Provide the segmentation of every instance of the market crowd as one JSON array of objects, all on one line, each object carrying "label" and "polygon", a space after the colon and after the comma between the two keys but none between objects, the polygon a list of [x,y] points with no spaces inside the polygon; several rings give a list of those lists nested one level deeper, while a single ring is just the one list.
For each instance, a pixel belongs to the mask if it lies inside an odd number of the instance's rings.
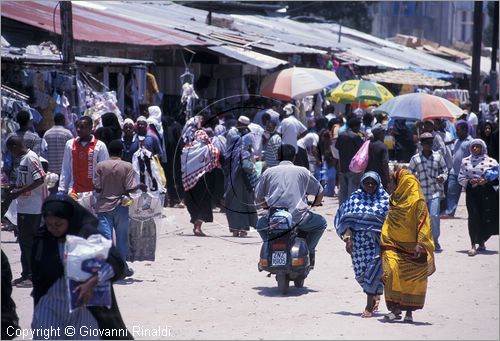
[{"label": "market crowd", "polygon": [[[55,114],[52,127],[36,134],[30,112],[21,109],[16,116],[18,130],[4,138],[2,181],[4,189],[2,210],[3,228],[15,232],[20,246],[22,270],[20,276],[11,282],[14,286],[34,289],[36,324],[64,325],[66,307],[54,306],[64,294],[63,272],[58,241],[70,233],[86,237],[96,232],[114,241],[107,267],[95,277],[95,282],[79,288],[82,300],[86,300],[97,283],[106,280],[118,280],[134,274],[126,262],[155,259],[156,219],[164,206],[188,209],[193,235],[204,237],[203,223],[213,221],[213,211],[218,209],[226,214],[228,231],[235,238],[244,238],[250,229],[259,227],[258,210],[261,196],[270,201],[266,188],[284,185],[269,175],[274,167],[302,167],[314,181],[314,196],[338,197],[339,207],[334,224],[352,257],[356,278],[369,298],[362,317],[369,317],[376,308],[384,290],[390,319],[398,319],[403,310],[407,311],[405,319],[412,321],[411,311],[423,307],[427,278],[434,270],[433,253],[447,249],[440,242],[440,220],[454,218],[460,196],[465,192],[470,240],[469,257],[484,251],[489,237],[498,233],[498,102],[490,102],[477,114],[470,111],[470,102],[463,105],[464,113],[453,121],[438,119],[415,122],[392,120],[385,114],[372,114],[373,107],[355,109],[348,106],[344,113],[336,113],[332,104],[319,113],[310,110],[300,119],[298,107],[291,103],[280,106],[269,102],[260,111],[237,116],[226,110],[195,110],[195,115],[184,122],[164,114],[158,106],[144,107],[140,115],[105,113],[97,120],[85,115],[76,120],[74,133],[66,128],[65,115]],[[107,316],[103,311],[92,310],[73,317],[81,324],[101,323]],[[367,163],[361,172],[352,171],[351,163],[361,148],[367,148]],[[416,255],[417,262],[408,267],[397,251],[398,247]],[[114,297],[111,324],[123,326]],[[409,250],[403,239],[416,235],[418,240]],[[311,252],[319,241],[326,224],[317,234]],[[393,233],[398,227],[404,227],[401,236]],[[392,288],[392,281],[401,281]],[[384,261],[381,268],[380,253]]]}]

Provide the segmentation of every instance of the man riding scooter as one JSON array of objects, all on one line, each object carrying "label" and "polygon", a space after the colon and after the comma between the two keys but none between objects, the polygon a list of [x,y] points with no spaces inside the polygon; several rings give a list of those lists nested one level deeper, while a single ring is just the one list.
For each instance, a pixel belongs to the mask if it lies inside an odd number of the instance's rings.
[{"label": "man riding scooter", "polygon": [[[293,162],[296,152],[294,146],[285,144],[281,146],[278,151],[280,164],[265,171],[260,178],[256,188],[256,203],[264,207],[279,207],[286,208],[288,212],[292,215],[292,225],[297,226],[298,230],[307,234],[306,241],[310,255],[310,262],[311,268],[315,266],[315,249],[327,225],[325,218],[318,214],[310,211],[307,202],[307,195],[315,195],[313,206],[319,205],[323,197],[323,189],[321,185],[307,169],[303,167],[295,166]],[[265,215],[258,220],[256,228],[263,240],[266,241],[269,215]]]}]

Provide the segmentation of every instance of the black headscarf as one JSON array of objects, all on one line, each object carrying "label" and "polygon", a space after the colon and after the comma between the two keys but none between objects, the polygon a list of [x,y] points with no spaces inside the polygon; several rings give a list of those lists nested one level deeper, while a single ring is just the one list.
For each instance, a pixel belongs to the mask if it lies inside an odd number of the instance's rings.
[{"label": "black headscarf", "polygon": [[[495,128],[494,124],[490,121],[486,120],[488,121],[483,122],[481,126],[480,133],[480,138],[486,143],[488,151],[488,155],[492,157],[491,153],[493,150],[493,145],[494,143],[498,143],[498,141],[494,139],[493,133],[495,129]],[[490,134],[486,136],[485,130],[487,126],[490,126]]]},{"label": "black headscarf", "polygon": [[[52,215],[69,220],[69,228],[67,234],[79,236],[85,238],[93,234],[98,234],[97,225],[98,227],[98,219],[90,212],[66,194],[62,193],[57,193],[49,196],[44,202],[42,206],[42,215],[45,217]],[[45,225],[43,225],[40,232],[42,234],[49,233]]]}]

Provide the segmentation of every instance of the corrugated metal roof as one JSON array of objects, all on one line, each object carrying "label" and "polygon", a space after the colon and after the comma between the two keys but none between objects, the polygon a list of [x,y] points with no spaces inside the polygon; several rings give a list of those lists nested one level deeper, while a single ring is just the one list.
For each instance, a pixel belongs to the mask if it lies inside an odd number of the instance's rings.
[{"label": "corrugated metal roof", "polygon": [[[6,47],[1,47],[1,58],[5,61],[22,61],[27,63],[50,64],[57,64],[62,63],[62,56],[59,54],[39,54],[31,53],[24,48]],[[75,60],[77,64],[86,65],[144,65],[153,64],[152,61],[141,60],[121,58],[117,58],[100,56],[76,56]]]},{"label": "corrugated metal roof", "polygon": [[257,66],[263,69],[271,69],[275,68],[280,65],[288,64],[287,60],[283,60],[265,55],[257,52],[240,48],[229,46],[215,46],[211,47],[208,47],[208,49],[222,54],[240,61],[253,65]]},{"label": "corrugated metal roof", "polygon": [[[73,3],[74,36],[76,40],[106,42],[152,46],[227,45],[237,46],[247,44],[260,51],[266,50],[281,53],[321,53],[330,49],[353,57],[358,65],[404,69],[415,67],[431,70],[470,74],[470,70],[468,66],[450,61],[342,26],[341,43],[337,41],[338,24],[301,23],[287,18],[216,14],[227,28],[206,25],[207,11],[189,8],[168,1],[138,2],[110,1],[79,1]],[[50,31],[54,31],[53,13],[57,0],[23,2],[11,1],[2,2],[2,16]],[[55,32],[60,33],[59,10],[55,12]]]},{"label": "corrugated metal roof", "polygon": [[10,44],[2,35],[1,37],[1,47],[9,47],[10,45]]},{"label": "corrugated metal roof", "polygon": [[[180,46],[201,45],[206,45],[207,43],[196,38],[195,36],[155,24],[162,18],[157,16],[155,21],[146,22],[136,20],[133,15],[128,17],[116,15],[113,11],[106,10],[106,3],[96,3],[84,2],[84,5],[73,2],[72,10],[73,14],[73,31],[75,40],[94,42],[118,43],[151,46],[163,46],[176,45]],[[49,31],[60,34],[60,16],[57,1],[49,0],[42,1],[2,1],[1,15],[10,19],[18,21]],[[54,9],[57,7],[54,16]]]},{"label": "corrugated metal roof", "polygon": [[421,51],[378,38],[350,28],[342,26],[341,43],[338,42],[338,24],[302,23],[286,18],[255,16],[231,15],[235,20],[234,28],[242,32],[252,31],[269,39],[279,39],[289,43],[349,53],[359,58],[356,64],[366,66],[379,66],[400,69],[407,69],[411,66],[419,67],[424,69],[454,73],[470,74],[470,68],[465,65],[427,54]]},{"label": "corrugated metal roof", "polygon": [[[107,8],[105,9],[117,15],[127,17],[132,16],[134,19],[142,22],[153,23],[158,26],[164,27],[190,33],[201,37],[214,45],[231,41],[242,44],[246,44],[250,43],[252,47],[273,52],[291,54],[295,53],[314,54],[322,54],[324,51],[308,47],[304,47],[270,38],[256,34],[250,30],[243,32],[232,29],[234,20],[231,16],[222,14],[214,13],[213,18],[214,23],[217,19],[223,19],[228,27],[224,28],[213,25],[208,25],[206,22],[208,12],[203,10],[183,6],[167,1],[157,1],[145,3],[133,2],[119,2],[103,1],[98,4]],[[82,4],[80,1],[74,4]]]},{"label": "corrugated metal roof", "polygon": [[[278,53],[323,54],[324,51],[259,36],[251,32],[242,33],[228,28],[223,28],[212,25],[207,25],[206,20],[208,12],[183,6],[167,1],[142,2],[110,1],[72,1],[74,39],[83,41],[109,42],[153,46],[160,46],[177,45],[181,46],[198,45],[218,45],[233,41],[237,44],[249,44],[253,47],[262,51],[266,50]],[[2,16],[50,31],[54,31],[53,13],[58,1],[40,1],[18,2],[11,1],[2,2]],[[59,13],[59,8],[55,14],[55,32],[60,34]],[[214,14],[230,23],[233,19],[229,16],[218,14]]]}]

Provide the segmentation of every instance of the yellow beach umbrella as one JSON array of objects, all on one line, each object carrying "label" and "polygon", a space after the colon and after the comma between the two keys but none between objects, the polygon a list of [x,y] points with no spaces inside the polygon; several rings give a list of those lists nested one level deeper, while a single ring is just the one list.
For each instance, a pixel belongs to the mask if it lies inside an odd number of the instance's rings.
[{"label": "yellow beach umbrella", "polygon": [[358,103],[371,104],[375,103],[380,104],[385,102],[394,97],[388,89],[378,83],[362,80],[349,80],[339,84],[339,85],[328,94],[327,98],[333,102],[342,103]]}]

